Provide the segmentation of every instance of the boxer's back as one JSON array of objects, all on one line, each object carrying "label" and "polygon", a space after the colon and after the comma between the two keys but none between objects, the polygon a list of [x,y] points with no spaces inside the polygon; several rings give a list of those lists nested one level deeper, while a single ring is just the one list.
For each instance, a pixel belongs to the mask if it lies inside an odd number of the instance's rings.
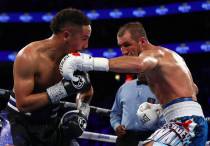
[{"label": "boxer's back", "polygon": [[162,104],[165,104],[169,102],[174,99],[182,97],[195,97],[196,93],[195,85],[193,82],[191,74],[183,59],[177,54],[174,52],[164,48],[157,47],[158,51],[162,52],[162,57],[160,57],[157,67],[151,71],[147,72],[147,77],[149,81],[149,83],[151,87]]}]

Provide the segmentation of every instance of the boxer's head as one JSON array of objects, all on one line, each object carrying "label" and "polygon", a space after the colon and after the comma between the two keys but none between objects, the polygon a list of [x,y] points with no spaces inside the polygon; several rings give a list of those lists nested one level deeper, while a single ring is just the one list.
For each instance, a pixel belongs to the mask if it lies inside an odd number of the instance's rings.
[{"label": "boxer's head", "polygon": [[125,55],[134,56],[138,56],[141,52],[143,48],[143,46],[147,43],[148,43],[146,32],[143,26],[140,22],[132,22],[124,25],[120,28],[117,34],[117,38],[118,44],[121,48],[121,50],[124,56]]},{"label": "boxer's head", "polygon": [[64,41],[64,44],[67,49],[68,52],[74,52],[79,51],[83,49],[88,47],[88,41],[91,34],[91,30],[90,21],[86,15],[81,11],[77,9],[67,8],[68,9],[64,9],[58,12],[53,19],[50,25],[51,31],[52,29],[53,34],[61,37],[60,39]]}]

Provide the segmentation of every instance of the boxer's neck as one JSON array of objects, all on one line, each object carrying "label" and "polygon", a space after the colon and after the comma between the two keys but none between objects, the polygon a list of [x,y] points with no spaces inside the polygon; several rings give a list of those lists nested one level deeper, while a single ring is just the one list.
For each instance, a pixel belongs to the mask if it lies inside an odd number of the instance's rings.
[{"label": "boxer's neck", "polygon": [[49,39],[48,37],[48,41],[50,41],[50,45],[49,47],[48,54],[52,60],[57,61],[55,62],[60,62],[63,57],[67,54],[67,52],[65,44],[61,38],[62,37],[60,37],[56,35],[52,35]]}]

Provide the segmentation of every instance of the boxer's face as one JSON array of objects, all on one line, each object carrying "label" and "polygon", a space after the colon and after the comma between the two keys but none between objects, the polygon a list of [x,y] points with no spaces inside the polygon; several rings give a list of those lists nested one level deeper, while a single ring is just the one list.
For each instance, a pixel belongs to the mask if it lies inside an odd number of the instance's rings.
[{"label": "boxer's face", "polygon": [[90,25],[86,25],[81,27],[83,28],[81,29],[75,33],[69,33],[69,35],[66,40],[66,42],[69,54],[70,52],[74,52],[81,51],[88,47],[88,43],[91,33],[91,27]]},{"label": "boxer's face", "polygon": [[139,54],[139,46],[138,42],[132,39],[130,32],[126,31],[123,35],[124,36],[119,37],[118,35],[117,38],[118,44],[121,49],[122,54],[128,56],[138,56]]}]

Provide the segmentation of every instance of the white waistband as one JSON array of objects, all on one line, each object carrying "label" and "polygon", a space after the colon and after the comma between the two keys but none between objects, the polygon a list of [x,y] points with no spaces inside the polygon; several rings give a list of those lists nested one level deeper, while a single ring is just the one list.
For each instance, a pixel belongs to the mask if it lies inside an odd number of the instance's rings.
[{"label": "white waistband", "polygon": [[191,101],[184,101],[182,102],[176,103],[169,106],[164,109],[163,110],[163,114],[165,118],[166,122],[168,122],[172,120],[173,119],[186,116],[194,116],[192,115],[204,117],[203,112],[201,106],[197,102]]}]

